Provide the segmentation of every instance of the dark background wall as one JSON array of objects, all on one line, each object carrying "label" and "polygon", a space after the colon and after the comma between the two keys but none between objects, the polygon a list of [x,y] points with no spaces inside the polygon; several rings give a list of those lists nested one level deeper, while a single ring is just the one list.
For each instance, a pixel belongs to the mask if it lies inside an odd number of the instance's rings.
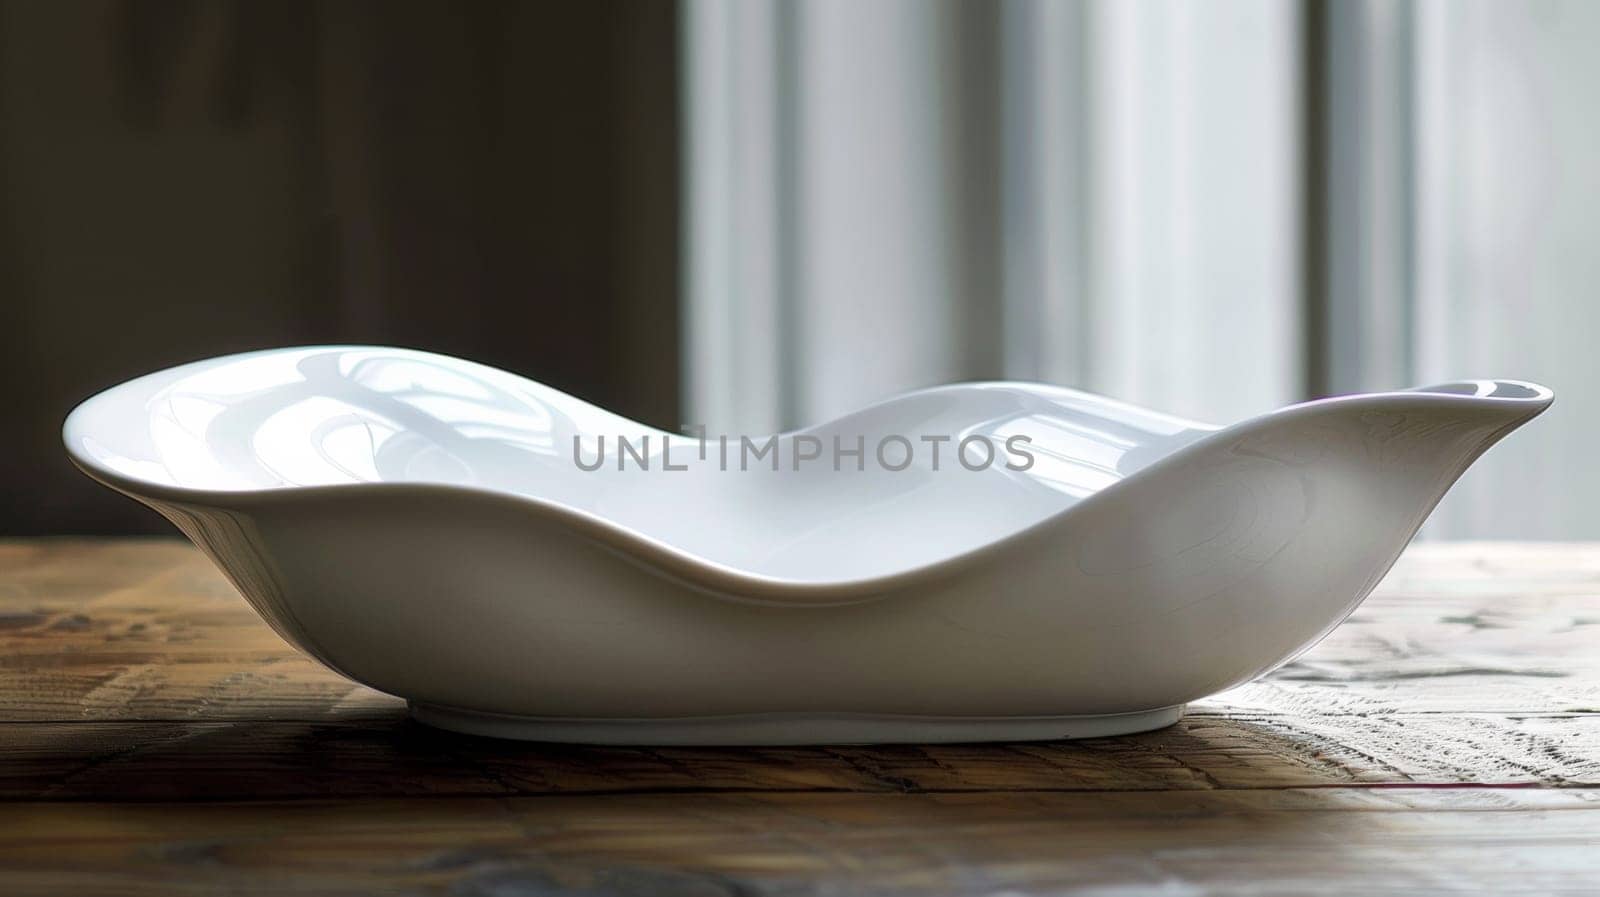
[{"label": "dark background wall", "polygon": [[163,520],[72,471],[59,444],[59,423],[73,403],[122,379],[182,361],[265,346],[330,342],[390,343],[461,355],[518,372],[662,427],[678,424],[676,10],[665,2],[501,3],[327,2],[0,2],[0,370],[9,400],[0,465],[0,534],[167,531]]}]

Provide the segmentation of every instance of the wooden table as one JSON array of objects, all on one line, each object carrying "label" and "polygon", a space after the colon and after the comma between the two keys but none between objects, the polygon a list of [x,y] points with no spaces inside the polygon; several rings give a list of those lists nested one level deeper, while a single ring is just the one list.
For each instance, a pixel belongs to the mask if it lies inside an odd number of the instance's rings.
[{"label": "wooden table", "polygon": [[1413,548],[1373,598],[1319,647],[1267,679],[1195,707],[1176,727],[1139,736],[1041,744],[753,749],[630,749],[529,745],[450,735],[409,723],[399,701],[344,681],[289,650],[186,543],[160,540],[0,541],[0,894],[363,893],[709,895],[908,893],[1201,893],[1546,892],[1600,889],[1600,546],[1426,545]]}]

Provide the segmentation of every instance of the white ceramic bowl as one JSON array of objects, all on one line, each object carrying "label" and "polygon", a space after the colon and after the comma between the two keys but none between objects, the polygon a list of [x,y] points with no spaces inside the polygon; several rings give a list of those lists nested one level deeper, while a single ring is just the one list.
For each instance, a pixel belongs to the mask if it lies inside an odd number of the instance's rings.
[{"label": "white ceramic bowl", "polygon": [[461,731],[544,740],[667,744],[937,741],[1081,737],[1143,730],[1174,722],[1187,702],[1244,682],[1289,660],[1342,621],[1378,582],[1449,486],[1483,450],[1549,405],[1552,393],[1531,383],[1489,380],[1308,402],[1220,429],[1070,390],[1022,382],[963,384],[912,393],[777,441],[778,471],[766,455],[742,471],[738,438],[724,470],[720,444],[668,436],[526,379],[455,358],[382,347],[279,349],[202,361],[142,377],[90,398],[65,421],[70,456],[88,475],[157,509],[202,548],[282,637],[348,677],[408,700],[418,720]]}]

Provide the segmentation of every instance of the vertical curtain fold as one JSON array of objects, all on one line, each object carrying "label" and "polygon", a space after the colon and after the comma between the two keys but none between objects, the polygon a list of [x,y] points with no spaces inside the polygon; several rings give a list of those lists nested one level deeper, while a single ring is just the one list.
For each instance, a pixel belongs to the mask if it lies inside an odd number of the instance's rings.
[{"label": "vertical curtain fold", "polygon": [[1292,400],[1300,381],[1296,178],[1296,7],[1259,0],[1227,0],[1198,13],[1183,3],[1017,0],[988,5],[914,2],[773,4],[690,0],[684,12],[689,117],[686,138],[686,405],[690,419],[715,429],[757,431],[816,422],[902,390],[953,380],[1005,376],[1064,382],[1202,418],[1230,419]]}]

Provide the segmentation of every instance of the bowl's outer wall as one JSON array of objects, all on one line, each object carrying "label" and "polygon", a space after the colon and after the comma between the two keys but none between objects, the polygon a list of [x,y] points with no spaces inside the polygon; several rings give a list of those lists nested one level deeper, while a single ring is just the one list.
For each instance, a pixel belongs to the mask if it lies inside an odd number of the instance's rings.
[{"label": "bowl's outer wall", "polygon": [[208,552],[261,614],[291,642],[358,681],[414,701],[478,711],[540,717],[643,718],[784,712],[1013,716],[1118,713],[1182,704],[1248,680],[1290,659],[1343,620],[1382,577],[1447,488],[1484,449],[1544,406],[1431,395],[1384,394],[1301,406],[1224,430],[1011,540],[922,576],[892,578],[842,604],[799,606],[708,593],[703,583],[642,561],[513,497],[416,487],[317,491],[290,502],[248,493],[208,497],[206,505],[144,497]]}]

